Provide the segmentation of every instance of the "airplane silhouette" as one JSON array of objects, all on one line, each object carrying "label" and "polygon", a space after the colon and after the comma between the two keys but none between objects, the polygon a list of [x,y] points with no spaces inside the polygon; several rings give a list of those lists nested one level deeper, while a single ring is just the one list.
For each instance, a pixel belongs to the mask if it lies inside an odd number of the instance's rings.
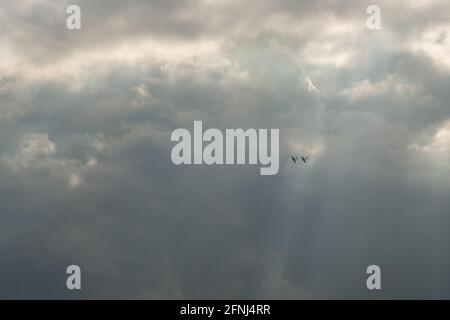
[{"label": "airplane silhouette", "polygon": [[[291,158],[294,163],[298,163],[296,162],[299,161],[299,157],[297,156],[291,155]],[[308,163],[306,162],[310,159],[309,158],[308,156],[301,156],[301,160],[305,163]]]}]

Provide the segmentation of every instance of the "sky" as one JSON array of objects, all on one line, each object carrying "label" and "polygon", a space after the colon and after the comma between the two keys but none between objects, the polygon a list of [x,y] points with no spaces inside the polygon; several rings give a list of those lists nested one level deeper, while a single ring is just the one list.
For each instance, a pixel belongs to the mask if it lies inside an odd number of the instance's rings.
[{"label": "sky", "polygon": [[[38,299],[361,299],[450,298],[450,8],[445,0],[372,1],[294,0],[77,0],[0,0],[0,298]],[[171,160],[171,133],[178,128],[192,129],[194,120],[202,120],[204,128],[280,128],[280,169],[277,175],[261,176],[256,166],[175,166]],[[66,267],[78,264],[82,271],[82,290],[68,291]],[[366,269],[370,265],[380,265],[382,290],[368,291]],[[67,7],[73,3],[81,8],[81,30],[66,29]],[[373,3],[381,8],[381,30],[368,30],[366,8]],[[308,164],[293,164],[290,154],[309,155]]]}]

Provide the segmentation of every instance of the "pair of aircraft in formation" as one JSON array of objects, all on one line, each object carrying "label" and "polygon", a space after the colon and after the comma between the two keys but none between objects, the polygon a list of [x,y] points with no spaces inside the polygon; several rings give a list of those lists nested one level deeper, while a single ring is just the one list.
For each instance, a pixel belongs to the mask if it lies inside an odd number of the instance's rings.
[{"label": "pair of aircraft in formation", "polygon": [[299,160],[299,157],[295,155],[291,155],[291,158],[294,163],[296,163],[301,160],[302,161],[305,163],[308,163],[306,162],[310,159],[309,158],[308,156],[301,156]]}]

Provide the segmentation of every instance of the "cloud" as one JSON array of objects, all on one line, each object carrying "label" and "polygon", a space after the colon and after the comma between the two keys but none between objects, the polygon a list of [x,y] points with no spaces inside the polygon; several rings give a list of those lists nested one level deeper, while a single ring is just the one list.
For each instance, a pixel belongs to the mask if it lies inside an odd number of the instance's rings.
[{"label": "cloud", "polygon": [[[347,298],[449,298],[448,201],[449,72],[444,59],[447,11],[440,1],[395,3],[381,0],[383,27],[379,33],[365,30],[365,2],[233,1],[76,1],[82,7],[82,31],[72,32],[65,29],[65,2],[21,1],[0,4],[2,21],[0,57],[0,213],[0,272],[6,280],[2,282],[0,297],[9,298]],[[272,177],[260,177],[257,168],[244,166],[178,167],[170,162],[170,133],[177,128],[191,128],[194,120],[202,120],[207,128],[280,128],[280,173]],[[382,266],[383,291],[375,297],[365,286],[365,270],[370,263]],[[74,293],[64,289],[67,265],[79,264],[83,275],[82,292]],[[290,163],[290,153],[309,154],[312,162],[302,166]]]}]

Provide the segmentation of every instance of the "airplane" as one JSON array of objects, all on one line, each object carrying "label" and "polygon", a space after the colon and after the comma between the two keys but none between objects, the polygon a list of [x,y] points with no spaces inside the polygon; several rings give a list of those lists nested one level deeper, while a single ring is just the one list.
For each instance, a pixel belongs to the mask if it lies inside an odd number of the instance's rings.
[{"label": "airplane", "polygon": [[[299,161],[299,157],[297,156],[291,155],[291,158],[294,163],[297,163]],[[304,163],[308,163],[307,162],[309,159],[309,157],[307,156],[301,156],[300,160],[301,159]]]}]

